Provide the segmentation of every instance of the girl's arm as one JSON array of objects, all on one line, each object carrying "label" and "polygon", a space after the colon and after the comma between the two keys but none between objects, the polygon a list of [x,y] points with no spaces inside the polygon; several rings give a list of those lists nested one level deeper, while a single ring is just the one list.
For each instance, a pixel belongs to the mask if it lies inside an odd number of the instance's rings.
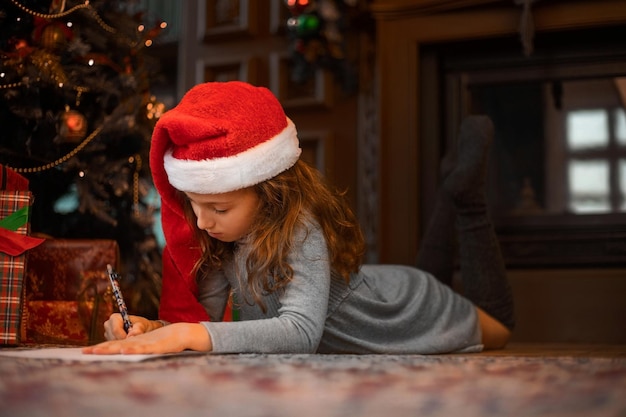
[{"label": "girl's arm", "polygon": [[[289,256],[289,262],[293,270],[293,278],[283,291],[279,292],[277,301],[274,295],[267,300],[277,308],[270,318],[264,318],[260,311],[256,319],[234,322],[203,322],[212,339],[212,347],[215,352],[224,353],[312,353],[316,351],[324,330],[329,298],[331,277],[327,248],[323,234],[319,228],[311,227],[307,233],[298,234],[294,248]],[[245,303],[244,299],[238,302]]]},{"label": "girl's arm", "polygon": [[[275,353],[284,352],[310,353],[316,350],[323,332],[327,309],[330,286],[330,268],[325,242],[321,231],[313,229],[308,234],[300,249],[293,254],[291,263],[294,270],[294,277],[280,297],[280,307],[278,311],[278,317],[236,322],[175,323],[156,330],[119,340],[113,340],[83,349],[83,353],[103,354],[126,353],[160,353],[177,352],[187,349],[203,351],[216,351],[222,353],[267,352]],[[200,292],[208,299],[225,289],[220,285]]]},{"label": "girl's arm", "polygon": [[82,352],[88,354],[147,354],[174,353],[186,350],[205,351],[212,351],[211,339],[206,330],[201,324],[195,323],[174,323],[140,335],[134,336],[129,335],[126,339],[112,340],[95,345],[83,348]]}]

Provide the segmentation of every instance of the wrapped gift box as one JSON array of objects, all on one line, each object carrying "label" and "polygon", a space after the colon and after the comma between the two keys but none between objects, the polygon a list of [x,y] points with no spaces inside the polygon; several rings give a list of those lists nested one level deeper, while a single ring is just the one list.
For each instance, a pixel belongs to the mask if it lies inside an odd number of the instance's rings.
[{"label": "wrapped gift box", "polygon": [[[20,324],[22,313],[22,293],[24,274],[26,263],[26,251],[20,254],[0,252],[0,342],[4,345],[17,345],[20,341]],[[21,209],[28,208],[31,203],[31,194],[26,191],[0,191],[0,219],[3,219]],[[25,236],[28,232],[28,223],[18,228],[15,232]]]},{"label": "wrapped gift box", "polygon": [[24,274],[26,267],[27,251],[40,244],[43,240],[29,236],[29,211],[32,201],[32,195],[28,189],[28,182],[22,175],[0,164],[0,345],[16,345],[20,343],[20,329],[22,316],[23,298],[22,300]]},{"label": "wrapped gift box", "polygon": [[119,249],[115,240],[70,239],[50,239],[29,252],[24,287],[24,304],[22,320],[22,343],[87,345],[104,340],[103,323],[115,310],[110,284],[105,265],[110,264],[116,268],[119,262]]}]

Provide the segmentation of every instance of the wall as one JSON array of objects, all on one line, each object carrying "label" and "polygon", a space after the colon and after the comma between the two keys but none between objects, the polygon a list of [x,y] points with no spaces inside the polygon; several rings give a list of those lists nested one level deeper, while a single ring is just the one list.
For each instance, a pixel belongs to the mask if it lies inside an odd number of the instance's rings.
[{"label": "wall", "polygon": [[240,18],[232,24],[223,24],[216,22],[215,8],[218,2],[207,0],[184,0],[182,7],[182,27],[178,53],[178,87],[180,96],[195,84],[207,81],[241,80],[271,89],[281,102],[287,114],[296,124],[304,150],[303,155],[306,160],[319,168],[338,188],[348,190],[348,197],[355,208],[357,204],[356,158],[357,126],[357,96],[343,94],[341,86],[335,77],[326,71],[319,71],[312,85],[301,88],[289,82],[290,75],[288,67],[289,46],[284,27],[289,14],[282,0],[258,0],[241,2]]},{"label": "wall", "polygon": [[517,326],[512,341],[517,342],[588,343],[626,344],[626,274],[624,269],[610,268],[606,269],[547,269],[511,270],[509,275],[516,303]]}]

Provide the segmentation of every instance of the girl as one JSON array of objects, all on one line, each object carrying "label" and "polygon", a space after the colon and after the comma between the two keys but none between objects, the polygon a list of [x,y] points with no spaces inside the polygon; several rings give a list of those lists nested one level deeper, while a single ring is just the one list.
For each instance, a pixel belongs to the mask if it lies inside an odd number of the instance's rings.
[{"label": "girl", "polygon": [[[186,349],[224,353],[262,352],[275,353],[359,353],[426,354],[479,351],[484,348],[501,348],[507,343],[513,325],[511,296],[495,236],[487,214],[485,192],[486,161],[493,131],[486,117],[470,117],[461,128],[457,164],[445,179],[433,224],[442,228],[427,233],[430,266],[433,270],[455,262],[450,252],[437,250],[451,237],[443,231],[456,223],[460,247],[459,256],[465,296],[461,296],[423,270],[399,265],[360,265],[365,243],[356,218],[342,197],[326,185],[318,173],[299,159],[301,153],[295,127],[269,90],[240,82],[200,84],[189,91],[178,105],[159,120],[153,134],[150,162],[155,185],[162,198],[162,221],[166,244],[163,254],[163,288],[158,322],[131,315],[132,327],[126,335],[120,315],[114,313],[104,326],[107,342],[84,348],[86,354],[179,352]],[[239,312],[241,321],[223,321],[229,299]]]}]

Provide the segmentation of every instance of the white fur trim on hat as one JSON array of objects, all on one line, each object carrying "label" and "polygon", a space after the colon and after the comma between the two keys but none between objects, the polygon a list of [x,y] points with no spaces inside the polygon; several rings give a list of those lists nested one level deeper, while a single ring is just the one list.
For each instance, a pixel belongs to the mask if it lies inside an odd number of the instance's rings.
[{"label": "white fur trim on hat", "polygon": [[211,159],[197,160],[183,160],[174,158],[170,149],[164,153],[164,167],[171,185],[180,191],[204,194],[215,194],[224,193],[252,186],[267,180],[292,167],[296,162],[301,154],[295,126],[291,120],[287,118],[287,127],[276,136],[258,145],[232,156]]}]

